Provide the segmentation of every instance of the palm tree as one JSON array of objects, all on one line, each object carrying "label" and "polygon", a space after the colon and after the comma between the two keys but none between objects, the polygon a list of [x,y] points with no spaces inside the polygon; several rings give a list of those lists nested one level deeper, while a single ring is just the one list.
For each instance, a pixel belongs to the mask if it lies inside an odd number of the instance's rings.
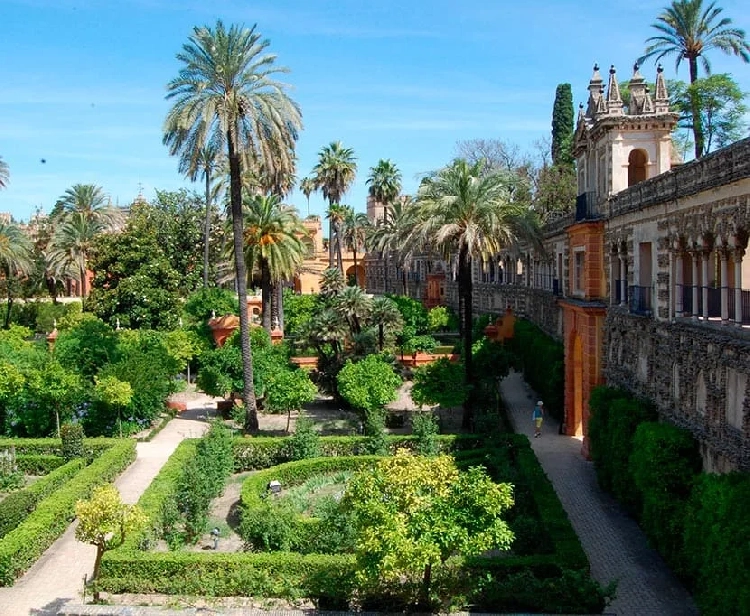
[{"label": "palm tree", "polygon": [[353,338],[362,332],[362,320],[368,317],[371,306],[371,302],[367,295],[357,286],[348,286],[336,296],[335,309],[338,314],[345,319],[349,326]]},{"label": "palm tree", "polygon": [[9,180],[9,168],[7,162],[3,161],[0,155],[0,189],[6,188]]},{"label": "palm tree", "polygon": [[[327,214],[332,232],[331,242],[334,249],[336,260],[336,267],[343,275],[342,236],[342,232],[349,209],[349,206],[334,203],[330,205]],[[332,263],[329,263],[329,267],[333,267]]]},{"label": "palm tree", "polygon": [[407,266],[418,247],[412,240],[411,232],[415,223],[414,217],[416,213],[416,208],[412,207],[413,203],[410,199],[397,199],[385,206],[383,218],[377,222],[369,237],[369,248],[382,253],[385,267],[384,289],[385,293],[389,293],[389,262],[394,255],[398,266],[403,269]]},{"label": "palm tree", "polygon": [[118,209],[112,206],[108,196],[103,191],[102,187],[91,184],[75,184],[64,193],[58,200],[54,208],[53,217],[64,219],[73,214],[79,214],[89,220],[96,222],[102,230],[115,228],[122,220],[122,214]]},{"label": "palm tree", "polygon": [[359,287],[359,282],[357,256],[358,249],[364,246],[370,226],[369,220],[365,214],[360,212],[355,212],[352,207],[348,207],[343,227],[343,238],[347,246],[353,253],[353,262],[355,274],[355,285]]},{"label": "palm tree", "polygon": [[341,271],[335,268],[328,268],[322,272],[320,283],[320,295],[325,299],[332,299],[342,292],[346,286],[346,282]]},{"label": "palm tree", "polygon": [[280,282],[290,279],[299,268],[304,260],[308,250],[302,239],[305,230],[294,208],[282,204],[278,196],[267,196],[258,195],[245,198],[244,247],[245,263],[250,277],[257,272],[261,281],[262,303],[262,324],[270,333],[272,325],[272,304],[279,310],[278,299],[273,297],[273,290]]},{"label": "palm tree", "polygon": [[12,280],[19,275],[25,275],[32,271],[34,266],[33,257],[33,245],[28,236],[15,223],[5,223],[0,220],[0,269],[5,279],[7,295],[7,309],[4,324],[5,329],[9,328],[13,299]]},{"label": "palm tree", "polygon": [[48,255],[48,266],[50,271],[64,273],[78,281],[82,300],[87,296],[87,265],[93,249],[95,238],[105,230],[105,223],[101,220],[91,217],[82,211],[71,213],[63,218],[57,223],[51,239]]},{"label": "palm tree", "polygon": [[386,327],[398,328],[402,326],[403,320],[401,313],[394,301],[387,297],[380,296],[374,299],[370,310],[369,317],[372,324],[378,326],[378,338],[379,350],[382,351],[384,346],[385,332]]},{"label": "palm tree", "polygon": [[402,187],[401,183],[402,177],[401,173],[397,166],[389,159],[380,159],[376,165],[370,168],[370,173],[366,181],[369,186],[368,192],[371,197],[381,204],[386,205],[393,203],[400,194]]},{"label": "palm tree", "polygon": [[[353,182],[356,175],[357,167],[353,149],[344,147],[340,141],[330,143],[318,152],[318,162],[312,170],[312,178],[315,188],[321,190],[324,198],[329,201],[329,212],[331,206],[341,203],[341,199]],[[329,267],[334,267],[334,220],[329,216]]]},{"label": "palm tree", "polygon": [[221,151],[219,144],[209,142],[198,148],[186,141],[181,141],[177,132],[166,132],[163,139],[164,144],[170,146],[170,155],[180,155],[178,170],[194,183],[199,177],[205,181],[205,208],[203,278],[203,287],[208,288],[209,262],[210,249],[209,251],[213,198],[212,183],[220,167],[220,155]]},{"label": "palm tree", "polygon": [[241,343],[243,366],[243,399],[246,411],[245,430],[254,434],[258,429],[257,408],[253,384],[253,368],[249,334],[250,324],[247,312],[247,279],[243,250],[242,169],[250,167],[249,162],[262,169],[274,170],[278,168],[271,155],[292,153],[301,125],[301,113],[297,104],[288,96],[285,84],[275,80],[275,75],[287,70],[274,65],[276,56],[265,52],[270,43],[252,28],[233,25],[228,30],[220,19],[214,28],[197,26],[177,57],[182,64],[178,76],[169,83],[167,98],[175,101],[165,120],[165,134],[176,134],[174,147],[180,150],[183,143],[192,143],[196,149],[213,143],[226,148],[229,165],[230,185],[230,200],[236,281],[239,300]]},{"label": "palm tree", "polygon": [[309,177],[304,177],[301,181],[299,186],[301,191],[306,198],[307,202],[307,214],[309,217],[310,195],[317,190],[313,179]]},{"label": "palm tree", "polygon": [[[422,246],[431,245],[442,251],[447,261],[451,255],[458,254],[458,276],[459,312],[463,318],[461,330],[464,346],[465,381],[468,387],[473,381],[471,356],[472,306],[473,296],[472,263],[475,258],[487,258],[523,239],[540,245],[537,223],[530,209],[512,200],[505,174],[486,173],[483,160],[471,165],[460,158],[422,182],[418,195],[418,220],[412,237]],[[472,401],[468,400],[464,407],[463,424],[466,429],[472,426]]]},{"label": "palm tree", "polygon": [[[639,63],[648,58],[655,58],[655,63],[667,56],[676,55],[676,71],[684,58],[688,61],[691,85],[698,79],[698,58],[706,73],[710,75],[710,64],[704,52],[715,48],[725,53],[739,56],[745,63],[750,62],[750,45],[745,37],[745,31],[731,26],[732,20],[727,17],[720,17],[723,8],[717,8],[715,2],[710,2],[704,7],[703,0],[674,0],[657,19],[652,25],[660,34],[648,38],[644,54],[638,61]],[[691,103],[696,158],[702,156],[705,150],[704,130],[700,118],[699,99],[694,96]]]}]

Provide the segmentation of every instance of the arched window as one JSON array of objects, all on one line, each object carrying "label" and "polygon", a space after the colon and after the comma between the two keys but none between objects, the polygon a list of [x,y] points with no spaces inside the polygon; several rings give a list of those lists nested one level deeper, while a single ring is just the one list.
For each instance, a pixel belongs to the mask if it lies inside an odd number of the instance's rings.
[{"label": "arched window", "polygon": [[632,186],[647,179],[647,171],[648,155],[644,150],[636,149],[630,152],[628,159],[628,186]]}]

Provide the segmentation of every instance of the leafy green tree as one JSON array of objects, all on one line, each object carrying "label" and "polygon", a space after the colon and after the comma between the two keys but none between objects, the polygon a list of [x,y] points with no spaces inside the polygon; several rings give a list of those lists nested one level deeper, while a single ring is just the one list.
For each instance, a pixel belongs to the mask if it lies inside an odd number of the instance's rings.
[{"label": "leafy green tree", "polygon": [[434,332],[445,330],[450,325],[450,314],[447,307],[443,306],[436,306],[428,311],[428,327],[429,331]]},{"label": "leafy green tree", "polygon": [[472,556],[493,549],[508,550],[513,540],[513,533],[501,516],[513,505],[513,489],[510,484],[495,484],[481,467],[474,467],[460,474],[450,456],[424,457],[414,456],[402,449],[393,457],[383,459],[372,469],[357,473],[348,483],[343,501],[355,514],[357,577],[366,592],[373,589],[398,588],[406,600],[424,609],[433,608],[432,577],[454,555]]},{"label": "leafy green tree", "polygon": [[143,526],[146,522],[146,516],[137,505],[129,505],[122,502],[120,494],[116,487],[112,485],[106,485],[95,488],[89,500],[79,500],[75,506],[76,517],[79,523],[76,529],[76,540],[96,546],[97,552],[91,580],[97,579],[99,575],[102,557],[106,551],[113,549],[122,545],[128,534]]},{"label": "leafy green tree", "polygon": [[117,417],[118,429],[120,438],[123,438],[122,427],[122,420],[121,415],[122,409],[130,404],[133,396],[133,391],[130,383],[122,381],[114,376],[108,375],[100,378],[95,376],[94,394],[95,398],[101,403],[107,407],[115,410]]},{"label": "leafy green tree", "polygon": [[301,410],[305,404],[313,401],[317,394],[317,389],[306,372],[300,369],[293,369],[289,368],[270,375],[265,400],[265,408],[271,412],[287,412],[286,432],[288,433],[292,411]]},{"label": "leafy green tree", "polygon": [[300,107],[288,96],[286,85],[274,80],[274,76],[285,69],[274,65],[275,56],[265,53],[270,41],[262,39],[253,26],[250,30],[234,25],[227,30],[220,19],[214,29],[207,27],[196,28],[178,56],[182,66],[177,77],[169,83],[167,98],[176,100],[165,121],[165,138],[177,152],[187,148],[200,149],[211,143],[226,149],[229,164],[230,186],[229,195],[240,323],[243,370],[243,399],[246,413],[245,430],[254,434],[258,429],[257,409],[253,384],[253,368],[250,341],[250,322],[247,313],[247,275],[244,258],[244,214],[242,204],[242,178],[243,166],[247,169],[252,161],[256,167],[269,174],[276,169],[283,156],[292,153],[301,125]]},{"label": "leafy green tree", "polygon": [[283,294],[285,325],[284,329],[286,338],[299,338],[303,329],[303,324],[310,321],[319,307],[319,302],[317,294],[296,294],[291,289],[285,288]]},{"label": "leafy green tree", "polygon": [[61,365],[70,367],[75,370],[88,382],[93,383],[93,378],[104,365],[116,362],[120,355],[116,333],[111,327],[96,317],[89,315],[72,328],[61,331],[56,341],[53,354]]},{"label": "leafy green tree", "polygon": [[413,375],[413,385],[410,393],[414,403],[421,407],[425,405],[439,405],[444,408],[448,409],[460,406],[464,403],[467,397],[467,389],[464,382],[464,375],[463,366],[459,363],[451,362],[448,358],[442,357],[435,361],[416,369]]},{"label": "leafy green tree", "polygon": [[429,330],[428,311],[420,301],[404,295],[395,295],[389,294],[385,296],[395,303],[402,316],[403,325],[412,327],[415,333],[423,333]]},{"label": "leafy green tree", "polygon": [[17,225],[0,221],[0,270],[3,276],[2,282],[6,288],[7,308],[4,325],[5,330],[9,328],[13,301],[13,290],[17,283],[17,276],[26,274],[33,268],[32,255],[32,244],[26,235]]},{"label": "leafy green tree", "polygon": [[120,233],[101,235],[97,243],[96,257],[91,262],[96,273],[92,282],[92,291],[88,301],[89,310],[113,326],[119,320],[121,327],[152,329],[169,329],[176,326],[182,310],[179,287],[180,283],[180,274],[170,263],[153,227],[129,226]]},{"label": "leafy green tree", "polygon": [[[315,188],[321,191],[324,198],[328,200],[329,204],[329,269],[334,267],[335,250],[340,250],[340,239],[337,232],[336,223],[339,217],[339,211],[331,208],[336,205],[340,205],[343,196],[354,181],[357,169],[356,159],[352,149],[344,147],[340,141],[335,141],[322,148],[318,154],[318,162],[314,167],[311,175]],[[337,264],[340,270],[342,265]]]},{"label": "leafy green tree", "polygon": [[671,93],[676,109],[681,115],[679,126],[694,132],[696,122],[693,117],[693,103],[697,101],[700,112],[698,122],[702,127],[704,138],[704,153],[723,147],[745,136],[747,132],[747,125],[744,119],[749,108],[744,104],[745,95],[729,74],[716,74],[698,80],[687,86],[681,82],[674,84]]},{"label": "leafy green tree", "polygon": [[397,390],[401,384],[401,379],[394,371],[391,365],[378,355],[370,355],[355,363],[348,361],[338,374],[337,380],[339,395],[352,407],[359,413],[365,425],[366,434],[371,434],[372,429],[383,416],[385,405],[397,399]]},{"label": "leafy green tree", "polygon": [[[638,61],[639,65],[646,58],[654,58],[656,62],[667,56],[674,56],[677,71],[683,59],[688,61],[690,83],[694,85],[698,78],[698,63],[699,57],[705,73],[710,74],[710,64],[705,52],[715,49],[740,57],[745,63],[750,62],[750,44],[745,37],[745,31],[731,26],[732,22],[730,18],[720,16],[723,10],[713,1],[704,4],[703,0],[674,0],[664,11],[651,26],[658,31],[657,35],[648,38],[644,54]],[[707,152],[705,141],[704,127],[701,121],[700,99],[693,90],[691,100],[695,154],[697,159]]]},{"label": "leafy green tree", "polygon": [[[506,175],[498,173],[484,174],[481,162],[472,166],[460,159],[426,179],[421,185],[418,198],[419,220],[413,231],[419,245],[432,245],[442,252],[446,259],[453,255],[458,257],[458,287],[460,324],[464,350],[465,384],[470,387],[474,381],[471,357],[471,338],[473,295],[472,269],[474,258],[488,258],[522,239],[536,245],[540,244],[538,222],[534,213],[527,207],[512,200]],[[473,411],[470,396],[464,404],[463,426],[471,428]]]},{"label": "leafy green tree", "polygon": [[574,162],[572,152],[572,144],[574,128],[574,114],[571,84],[565,83],[557,86],[553,107],[552,126],[552,137],[551,152],[553,165],[572,166]]}]

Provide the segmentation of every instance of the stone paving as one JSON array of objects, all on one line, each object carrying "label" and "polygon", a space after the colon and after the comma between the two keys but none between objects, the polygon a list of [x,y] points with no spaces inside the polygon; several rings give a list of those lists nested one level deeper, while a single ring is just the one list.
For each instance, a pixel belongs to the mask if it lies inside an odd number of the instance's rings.
[{"label": "stone paving", "polygon": [[672,573],[656,551],[648,547],[646,538],[635,522],[625,514],[614,500],[599,489],[592,464],[581,456],[581,439],[558,435],[559,424],[546,417],[540,438],[533,438],[532,409],[538,398],[523,380],[520,374],[511,372],[502,382],[501,391],[516,432],[529,436],[533,449],[552,484],[590,560],[592,577],[602,584],[618,580],[617,596],[605,612],[619,616],[690,616],[700,614],[689,594]]},{"label": "stone paving", "polygon": [[[80,603],[84,576],[91,576],[96,552],[95,547],[75,540],[75,521],[14,586],[0,589],[0,616],[55,615],[70,599]],[[210,397],[199,395],[189,402],[187,411],[171,421],[149,442],[137,443],[137,458],[115,483],[126,503],[135,503],[148,486],[172,453],[183,439],[202,435],[208,425],[205,420],[210,408],[215,408]]]}]

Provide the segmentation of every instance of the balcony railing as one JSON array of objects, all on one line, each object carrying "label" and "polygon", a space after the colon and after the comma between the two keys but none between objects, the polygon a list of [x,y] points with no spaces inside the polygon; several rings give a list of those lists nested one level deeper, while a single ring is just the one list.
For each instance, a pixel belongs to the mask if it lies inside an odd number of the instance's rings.
[{"label": "balcony railing", "polygon": [[[722,289],[712,287],[706,288],[697,286],[697,306],[693,306],[693,291],[696,287],[690,286],[678,285],[677,293],[682,294],[682,312],[684,316],[696,316],[704,318],[721,318],[721,299]],[[741,294],[741,324],[750,326],[750,290],[742,290]],[[727,288],[727,303],[728,317],[730,321],[736,322],[735,297],[735,289]],[[708,311],[706,315],[703,314],[703,300],[704,290],[707,294]]]},{"label": "balcony railing", "polygon": [[650,316],[653,314],[652,309],[652,288],[649,286],[630,286],[628,290],[630,296],[630,300],[629,304],[631,313],[646,316]]},{"label": "balcony railing", "polygon": [[576,214],[575,218],[576,222],[587,220],[592,220],[600,218],[600,214],[598,211],[596,200],[596,193],[592,192],[586,192],[577,196],[576,201]]}]

